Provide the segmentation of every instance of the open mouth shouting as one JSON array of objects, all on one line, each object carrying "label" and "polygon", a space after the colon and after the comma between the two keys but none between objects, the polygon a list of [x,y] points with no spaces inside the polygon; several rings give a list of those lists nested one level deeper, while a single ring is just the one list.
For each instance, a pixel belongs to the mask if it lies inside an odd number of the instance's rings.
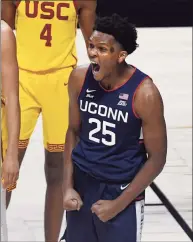
[{"label": "open mouth shouting", "polygon": [[93,61],[91,61],[92,69],[93,74],[94,76],[98,74],[100,70],[100,66],[97,62]]}]

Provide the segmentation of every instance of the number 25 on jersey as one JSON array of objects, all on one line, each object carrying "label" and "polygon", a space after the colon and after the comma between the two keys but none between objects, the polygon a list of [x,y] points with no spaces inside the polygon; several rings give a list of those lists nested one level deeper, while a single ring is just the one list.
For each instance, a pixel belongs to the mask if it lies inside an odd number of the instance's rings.
[{"label": "number 25 on jersey", "polygon": [[[90,124],[94,123],[96,126],[96,128],[92,129],[89,133],[89,139],[97,143],[102,143],[107,146],[112,146],[116,144],[116,136],[114,132],[108,129],[111,128],[115,128],[115,124],[108,122],[104,121],[102,122],[99,120],[95,118],[90,118],[89,121]],[[101,132],[104,137],[100,139],[94,136],[100,132]]]}]

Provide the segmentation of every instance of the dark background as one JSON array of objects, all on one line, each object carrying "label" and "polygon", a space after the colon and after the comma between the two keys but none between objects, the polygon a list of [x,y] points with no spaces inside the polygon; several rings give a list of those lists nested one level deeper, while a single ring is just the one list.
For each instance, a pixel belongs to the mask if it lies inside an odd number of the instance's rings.
[{"label": "dark background", "polygon": [[112,13],[117,13],[123,16],[128,17],[129,22],[134,23],[138,27],[164,27],[168,26],[172,27],[183,26],[193,26],[193,0],[131,0],[98,0],[97,5],[97,15],[103,16],[112,15]]}]

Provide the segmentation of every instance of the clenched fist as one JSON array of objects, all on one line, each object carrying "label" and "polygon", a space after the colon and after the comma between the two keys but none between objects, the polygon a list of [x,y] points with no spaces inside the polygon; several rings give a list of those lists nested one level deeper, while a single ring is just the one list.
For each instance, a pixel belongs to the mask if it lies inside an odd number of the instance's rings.
[{"label": "clenched fist", "polygon": [[113,218],[120,212],[117,206],[116,200],[100,200],[93,204],[91,208],[92,213],[95,213],[99,219],[103,222],[106,222],[112,219]]},{"label": "clenched fist", "polygon": [[83,202],[80,196],[74,189],[71,188],[67,189],[64,193],[63,202],[63,206],[65,210],[70,211],[78,210],[79,211],[83,204]]}]

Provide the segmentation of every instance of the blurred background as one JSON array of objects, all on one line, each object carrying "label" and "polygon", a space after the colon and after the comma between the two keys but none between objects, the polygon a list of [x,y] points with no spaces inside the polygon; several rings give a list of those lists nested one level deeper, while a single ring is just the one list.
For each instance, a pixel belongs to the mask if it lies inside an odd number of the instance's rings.
[{"label": "blurred background", "polygon": [[110,15],[113,13],[118,13],[119,15],[128,17],[129,21],[134,24],[138,27],[164,27],[168,26],[172,27],[181,26],[192,26],[193,20],[193,1],[189,0],[132,0],[134,1],[128,0],[120,0],[116,1],[110,0],[98,0],[97,14],[103,16]]}]

